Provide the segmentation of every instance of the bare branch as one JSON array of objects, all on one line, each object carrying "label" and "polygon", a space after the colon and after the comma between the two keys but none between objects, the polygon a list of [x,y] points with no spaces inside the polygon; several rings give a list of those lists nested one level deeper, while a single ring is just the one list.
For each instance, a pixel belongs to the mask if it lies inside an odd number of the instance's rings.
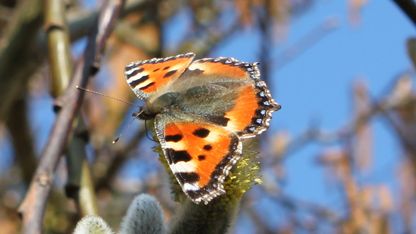
[{"label": "bare branch", "polygon": [[416,25],[416,4],[414,1],[410,0],[393,0],[393,1],[407,16],[413,23],[414,24]]},{"label": "bare branch", "polygon": [[13,112],[13,117],[8,118],[6,122],[11,138],[13,146],[15,150],[15,159],[18,166],[21,172],[21,176],[25,186],[28,186],[34,173],[35,165],[37,164],[34,145],[32,133],[28,120],[27,111],[28,113],[26,106],[27,102],[26,97],[21,97],[13,102],[13,104],[11,108],[11,112]]},{"label": "bare branch", "polygon": [[68,171],[68,179],[65,188],[66,195],[74,200],[77,206],[80,216],[91,215],[97,215],[98,211],[93,181],[89,165],[88,165],[86,149],[89,139],[87,130],[85,126],[85,122],[80,113],[75,121],[77,125],[71,140],[69,144],[66,156]]},{"label": "bare branch", "polygon": [[23,233],[42,233],[42,222],[47,200],[54,178],[54,171],[62,154],[70,134],[74,119],[80,108],[83,99],[84,93],[77,90],[75,86],[85,87],[90,77],[97,73],[101,59],[101,54],[104,49],[105,43],[114,27],[115,21],[119,15],[124,2],[123,0],[115,1],[108,0],[104,2],[97,24],[91,32],[86,50],[83,58],[78,65],[70,84],[64,95],[58,100],[57,105],[60,109],[56,120],[46,146],[45,147],[38,167],[28,192],[24,200],[19,209],[23,219]]},{"label": "bare branch", "polygon": [[[68,29],[66,19],[64,2],[55,0],[47,0],[45,8],[45,20],[48,43],[48,55],[51,73],[51,93],[53,97],[61,96],[68,87],[72,73],[73,68],[70,50],[70,42]],[[87,214],[92,215],[97,214],[97,208],[93,185],[86,156],[85,148],[88,140],[86,134],[85,122],[79,113],[76,123],[75,133],[69,136],[70,142],[66,156],[68,171],[68,181],[66,187],[66,195],[74,199],[82,216]]]},{"label": "bare branch", "polygon": [[[36,44],[34,39],[41,25],[42,19],[41,11],[42,5],[40,0],[33,1],[21,1],[14,16],[11,20],[5,33],[5,35],[0,42],[0,80],[2,85],[0,85],[0,100],[2,100],[0,107],[0,120],[4,120],[9,113],[11,104],[18,94],[20,94],[24,88],[23,84],[25,84],[35,68],[34,63],[37,59],[38,55],[35,50]],[[32,59],[25,59],[29,57]]]}]

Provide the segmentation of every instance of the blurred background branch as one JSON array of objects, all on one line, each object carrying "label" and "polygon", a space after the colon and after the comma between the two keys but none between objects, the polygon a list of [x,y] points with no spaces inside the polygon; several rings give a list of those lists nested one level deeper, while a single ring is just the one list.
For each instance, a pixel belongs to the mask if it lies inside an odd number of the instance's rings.
[{"label": "blurred background branch", "polygon": [[393,0],[397,5],[407,16],[413,23],[414,24],[416,25],[416,4],[414,1],[410,0]]}]

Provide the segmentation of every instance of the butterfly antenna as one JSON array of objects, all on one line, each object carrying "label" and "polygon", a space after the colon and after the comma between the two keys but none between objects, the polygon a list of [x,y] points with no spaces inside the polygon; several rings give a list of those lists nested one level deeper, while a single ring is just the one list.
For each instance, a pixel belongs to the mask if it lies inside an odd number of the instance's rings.
[{"label": "butterfly antenna", "polygon": [[133,105],[133,103],[127,101],[122,99],[110,96],[99,92],[95,91],[85,88],[77,86],[75,87],[79,90],[80,90],[91,93],[105,97],[111,99],[124,103],[129,105]]}]

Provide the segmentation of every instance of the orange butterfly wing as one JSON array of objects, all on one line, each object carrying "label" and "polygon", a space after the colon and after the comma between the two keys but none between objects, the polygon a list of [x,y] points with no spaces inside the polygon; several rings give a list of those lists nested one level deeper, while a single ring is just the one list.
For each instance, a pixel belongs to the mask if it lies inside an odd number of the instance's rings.
[{"label": "orange butterfly wing", "polygon": [[202,59],[194,61],[188,68],[192,72],[198,71],[200,76],[206,76],[208,79],[212,77],[220,77],[223,79],[240,80],[242,82],[246,82],[246,84],[238,88],[236,98],[234,101],[234,106],[220,117],[226,120],[226,128],[237,133],[240,137],[247,138],[253,137],[265,131],[268,127],[272,112],[280,109],[280,105],[275,102],[271,96],[269,91],[264,81],[260,80],[260,74],[257,63],[252,64],[238,61],[231,58],[224,58],[220,57],[215,59]]},{"label": "orange butterfly wing", "polygon": [[236,135],[222,127],[213,124],[200,122],[175,122],[177,121],[166,124],[163,130],[157,129],[159,139],[171,169],[186,195],[197,204],[202,201],[206,204],[211,200],[219,195],[225,193],[222,185],[232,166],[237,162],[241,155],[242,147],[241,143]]},{"label": "orange butterfly wing", "polygon": [[126,66],[125,71],[125,76],[129,85],[135,93],[140,99],[146,99],[149,95],[166,86],[170,83],[179,78],[193,60],[195,54],[190,53],[164,58],[155,58],[138,62],[133,62]]}]

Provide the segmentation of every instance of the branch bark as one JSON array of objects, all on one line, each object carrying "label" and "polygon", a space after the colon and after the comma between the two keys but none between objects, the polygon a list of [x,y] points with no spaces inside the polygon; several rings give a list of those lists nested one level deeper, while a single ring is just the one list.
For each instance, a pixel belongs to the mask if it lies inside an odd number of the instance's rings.
[{"label": "branch bark", "polygon": [[412,0],[393,0],[393,1],[407,16],[413,23],[416,27],[416,3]]},{"label": "branch bark", "polygon": [[[38,0],[32,1],[22,1],[16,10],[16,13],[11,20],[11,23],[9,24],[4,37],[0,42],[0,81],[2,85],[0,85],[0,98],[1,102],[0,109],[0,120],[5,120],[9,114],[11,105],[18,95],[22,93],[25,87],[26,82],[37,66],[35,65],[39,55],[36,51],[36,40],[34,40],[40,28],[42,21],[42,2]],[[32,59],[25,59],[29,57]]]},{"label": "branch bark", "polygon": [[74,135],[68,147],[67,155],[66,155],[68,171],[68,180],[65,187],[66,195],[74,200],[78,209],[79,215],[82,217],[88,215],[98,215],[98,209],[97,202],[90,167],[87,160],[86,147],[88,143],[88,133],[85,127],[84,122],[79,115]]},{"label": "branch bark", "polygon": [[15,162],[20,170],[21,176],[23,180],[25,188],[29,185],[34,172],[35,167],[37,162],[34,144],[32,133],[28,120],[28,111],[26,107],[27,103],[27,96],[19,98],[12,103],[11,111],[13,114],[13,116],[7,119],[6,123],[10,134],[12,144],[15,151]]},{"label": "branch bark", "polygon": [[[0,80],[2,85],[0,87],[0,98],[1,102],[0,109],[0,120],[4,120],[10,112],[10,107],[17,96],[24,92],[23,86],[26,84],[45,59],[46,39],[44,32],[39,33],[42,23],[42,15],[43,1],[37,0],[32,1],[22,1],[16,10],[16,13],[10,21],[11,22],[6,30],[5,35],[0,42]],[[70,18],[69,29],[72,41],[76,40],[88,34],[90,29],[98,16],[99,12],[96,11]],[[123,12],[123,16],[138,10],[144,9],[150,1],[146,0],[136,0],[128,4]]]},{"label": "branch bark", "polygon": [[44,149],[38,166],[27,194],[18,210],[22,216],[23,222],[23,233],[42,233],[42,222],[47,200],[54,178],[54,171],[64,150],[71,132],[74,119],[79,110],[85,93],[77,91],[76,86],[86,87],[89,78],[97,73],[106,41],[113,29],[120,12],[124,4],[124,0],[109,0],[104,2],[102,9],[99,14],[98,21],[91,32],[83,59],[79,63],[69,86],[66,90],[63,96],[57,99],[56,105],[59,110],[57,117],[47,143]]},{"label": "branch bark", "polygon": [[57,0],[45,0],[45,27],[47,35],[48,54],[51,77],[51,95],[55,98],[63,94],[63,93],[68,87],[72,73],[72,60],[70,51],[71,47],[70,43],[68,29],[65,14],[65,9],[64,2]]},{"label": "branch bark", "polygon": [[[70,51],[71,47],[65,11],[64,1],[59,0],[47,0],[45,8],[45,21],[48,44],[48,54],[50,66],[51,78],[51,96],[56,97],[62,95],[64,91],[68,88],[72,74],[72,60]],[[75,121],[77,126],[74,134],[69,136],[70,141],[66,155],[68,171],[68,179],[66,187],[66,192],[67,196],[75,200],[81,216],[88,215],[97,215],[97,208],[93,184],[86,156],[85,148],[88,142],[87,131],[85,127],[85,121],[80,113]]]}]

